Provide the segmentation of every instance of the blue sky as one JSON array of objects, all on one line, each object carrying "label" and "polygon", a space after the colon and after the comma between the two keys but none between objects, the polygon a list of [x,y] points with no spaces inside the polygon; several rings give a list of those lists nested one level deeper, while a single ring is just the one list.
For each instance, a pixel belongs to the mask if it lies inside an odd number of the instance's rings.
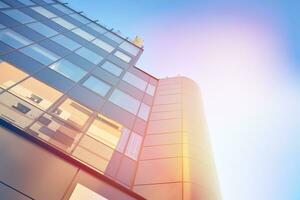
[{"label": "blue sky", "polygon": [[264,0],[240,1],[192,0],[180,1],[154,0],[150,1],[130,0],[117,1],[109,0],[74,0],[68,1],[71,7],[83,12],[92,19],[96,19],[108,26],[120,31],[126,36],[132,38],[137,34],[145,40],[145,50],[137,66],[158,77],[185,75],[197,81],[202,91],[205,113],[210,133],[222,194],[224,200],[280,200],[284,199],[295,200],[300,199],[300,122],[300,20],[300,1],[268,1]]}]

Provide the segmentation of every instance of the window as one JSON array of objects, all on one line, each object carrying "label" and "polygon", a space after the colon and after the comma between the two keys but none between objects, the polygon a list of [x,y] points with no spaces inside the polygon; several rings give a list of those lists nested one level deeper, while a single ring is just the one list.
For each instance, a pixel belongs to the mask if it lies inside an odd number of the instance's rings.
[{"label": "window", "polygon": [[44,16],[45,17],[50,18],[57,17],[55,14],[46,9],[42,7],[38,6],[39,7],[34,7],[30,8],[32,9],[38,13]]},{"label": "window", "polygon": [[30,44],[33,42],[29,40],[23,36],[9,29],[5,29],[0,31],[0,40],[10,46],[17,49]]},{"label": "window", "polygon": [[18,10],[12,9],[14,10],[9,10],[1,11],[5,14],[17,21],[23,24],[31,22],[32,22],[36,21],[31,17],[24,13]]},{"label": "window", "polygon": [[86,24],[90,22],[89,20],[79,14],[75,13],[70,15],[69,16],[78,21],[84,24]]},{"label": "window", "polygon": [[12,65],[6,62],[1,61],[0,64],[1,73],[0,80],[0,87],[6,89],[10,87],[28,76],[28,75]]},{"label": "window", "polygon": [[55,4],[51,6],[53,6],[53,7],[62,12],[66,14],[69,14],[73,12],[72,10],[60,4]]},{"label": "window", "polygon": [[57,36],[50,38],[50,39],[54,41],[60,45],[72,51],[80,47],[81,45],[74,41],[63,35],[57,35]]},{"label": "window", "polygon": [[101,68],[105,69],[107,71],[116,76],[120,76],[120,74],[121,74],[123,70],[121,68],[114,64],[110,62],[106,61],[102,66],[101,64]]},{"label": "window", "polygon": [[49,3],[55,3],[51,0],[43,0],[44,2]]},{"label": "window", "polygon": [[30,78],[23,81],[9,90],[9,91],[13,93],[17,96],[30,103],[44,110],[45,110],[51,106],[58,98],[62,96],[62,93],[45,84],[38,80],[33,78]]},{"label": "window", "polygon": [[87,132],[87,134],[97,140],[114,149],[115,149],[119,141],[121,134],[121,125],[109,119],[104,116],[100,115],[98,115],[89,128]]},{"label": "window", "polygon": [[1,1],[0,2],[0,6],[1,10],[3,8],[9,8],[10,6]]},{"label": "window", "polygon": [[24,48],[20,50],[23,53],[27,55],[45,65],[48,65],[59,59],[59,56],[38,45],[36,44]]},{"label": "window", "polygon": [[30,6],[31,6],[36,4],[29,0],[17,0],[20,2],[25,5]]},{"label": "window", "polygon": [[142,141],[142,137],[139,135],[133,132],[132,132],[128,143],[127,148],[125,152],[125,156],[126,155],[131,158],[135,160],[137,160],[138,154],[139,154]]},{"label": "window", "polygon": [[76,26],[69,22],[61,18],[55,18],[51,19],[51,20],[63,27],[69,30],[70,30],[76,27]]},{"label": "window", "polygon": [[143,103],[142,103],[139,111],[138,114],[139,117],[146,121],[148,120],[149,113],[150,111],[150,107],[147,105]]},{"label": "window", "polygon": [[129,138],[129,136],[130,130],[126,128],[122,128],[122,133],[118,143],[116,147],[116,150],[122,153],[123,153],[124,150],[126,146],[127,142]]},{"label": "window", "polygon": [[106,37],[114,41],[119,44],[123,41],[123,39],[115,34],[111,32],[108,32],[104,34]]},{"label": "window", "polygon": [[154,86],[150,84],[149,83],[146,91],[146,93],[152,96],[154,95],[155,91],[155,86]]},{"label": "window", "polygon": [[97,46],[110,53],[111,52],[114,50],[114,47],[103,41],[99,39],[95,39],[95,40],[91,42],[93,43]]},{"label": "window", "polygon": [[134,45],[126,41],[122,43],[119,47],[131,54],[135,56],[139,53],[140,49]]},{"label": "window", "polygon": [[102,34],[106,32],[108,31],[104,28],[103,28],[99,25],[95,23],[91,23],[87,25],[89,27],[101,34]]},{"label": "window", "polygon": [[136,116],[140,103],[138,100],[123,92],[117,89],[116,88],[110,97],[109,100],[115,104],[126,110],[131,113],[135,114]]},{"label": "window", "polygon": [[93,76],[90,76],[83,84],[84,86],[98,94],[102,96],[105,96],[111,87],[109,87],[111,86]]},{"label": "window", "polygon": [[59,33],[57,32],[51,28],[39,22],[34,22],[36,23],[27,24],[27,26],[39,33],[47,37],[50,37],[55,35]]},{"label": "window", "polygon": [[1,24],[0,25],[0,29],[3,29],[7,27]]},{"label": "window", "polygon": [[85,125],[87,121],[90,117],[92,115],[92,111],[91,110],[76,102],[70,99],[66,99],[60,106],[53,111],[54,114],[60,118],[73,127],[80,129]]},{"label": "window", "polygon": [[123,78],[121,79],[128,83],[137,88],[143,91],[145,91],[147,84],[147,82],[140,78],[132,74],[133,73],[126,72]]},{"label": "window", "polygon": [[50,66],[49,67],[55,71],[68,78],[76,82],[78,82],[87,72],[81,68],[68,61],[64,59],[61,60],[55,63]]},{"label": "window", "polygon": [[128,63],[131,61],[131,57],[119,51],[116,51],[114,54],[115,56]]},{"label": "window", "polygon": [[103,57],[84,47],[81,48],[75,51],[75,53],[81,56],[91,62],[95,64],[95,65],[99,64],[100,61],[103,60]]},{"label": "window", "polygon": [[85,39],[89,41],[93,40],[95,37],[87,32],[79,28],[72,30],[72,32]]},{"label": "window", "polygon": [[69,199],[70,200],[88,199],[93,200],[91,199],[98,200],[108,200],[108,199],[99,194],[84,186],[78,183],[77,183],[75,188],[72,193]]}]

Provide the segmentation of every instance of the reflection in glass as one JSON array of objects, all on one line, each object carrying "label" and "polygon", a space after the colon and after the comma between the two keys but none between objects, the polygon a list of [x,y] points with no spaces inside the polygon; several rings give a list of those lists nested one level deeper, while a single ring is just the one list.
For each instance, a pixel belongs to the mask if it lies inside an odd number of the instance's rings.
[{"label": "reflection in glass", "polygon": [[131,158],[135,160],[137,160],[138,154],[139,154],[142,141],[142,137],[139,135],[133,132],[132,132],[128,143],[127,148],[125,152],[125,156],[126,155]]},{"label": "reflection in glass", "polygon": [[30,44],[33,42],[18,33],[15,32],[10,29],[0,30],[0,40],[8,45],[17,49]]},{"label": "reflection in glass", "polygon": [[111,87],[106,83],[100,80],[93,76],[90,76],[83,84],[84,86],[98,94],[102,96],[105,96]]},{"label": "reflection in glass", "polygon": [[27,24],[27,26],[39,33],[47,37],[50,37],[55,35],[59,33],[57,32],[51,28],[39,22],[34,22],[36,23]]},{"label": "reflection in glass", "polygon": [[58,106],[53,112],[56,116],[63,120],[70,125],[76,128],[81,129],[82,129],[85,124],[92,114],[92,112],[91,110],[76,102],[70,99],[66,99],[63,103]]},{"label": "reflection in glass", "polygon": [[108,32],[104,34],[106,37],[114,41],[119,44],[123,41],[123,39],[115,34],[110,32]]},{"label": "reflection in glass", "polygon": [[140,101],[139,101],[133,97],[117,89],[116,88],[110,97],[109,100],[113,103],[117,105],[135,115],[136,115],[140,104]]},{"label": "reflection in glass", "polygon": [[115,56],[128,63],[131,61],[131,57],[119,51],[116,51],[114,54]]},{"label": "reflection in glass", "polygon": [[9,87],[10,87],[28,76],[29,75],[25,73],[20,70],[12,65],[6,62],[1,61],[0,64],[1,73],[0,74],[0,87],[6,89]]},{"label": "reflection in glass", "polygon": [[20,51],[25,54],[38,61],[45,65],[48,65],[52,63],[60,58],[59,56],[40,46],[36,44],[29,46],[22,49]]},{"label": "reflection in glass", "polygon": [[103,41],[99,39],[96,39],[91,42],[93,43],[97,46],[110,53],[111,52],[114,50],[114,47]]},{"label": "reflection in glass", "polygon": [[59,17],[57,18],[50,19],[53,21],[63,27],[69,30],[70,30],[76,27],[76,26],[69,22]]},{"label": "reflection in glass", "polygon": [[133,74],[129,72],[126,72],[123,78],[121,79],[133,86],[143,91],[145,91],[147,84],[147,82]]},{"label": "reflection in glass", "polygon": [[135,56],[139,53],[140,49],[134,45],[126,41],[124,41],[119,47],[131,54]]},{"label": "reflection in glass", "polygon": [[62,96],[62,93],[45,84],[38,80],[31,77],[31,78],[25,80],[10,89],[9,91],[17,96],[34,105],[44,110],[45,110],[50,107],[53,103],[57,101],[58,98]]},{"label": "reflection in glass", "polygon": [[107,71],[116,76],[120,76],[120,74],[121,74],[123,70],[121,68],[114,64],[108,61],[105,62],[105,63],[101,65],[101,68],[105,69]]},{"label": "reflection in glass", "polygon": [[94,23],[91,23],[86,26],[88,26],[99,33],[102,34],[106,32],[107,32],[107,30],[103,28],[99,25]]},{"label": "reflection in glass", "polygon": [[75,51],[75,53],[81,56],[91,62],[95,64],[99,64],[100,61],[103,60],[103,57],[84,47],[81,47],[81,48]]},{"label": "reflection in glass", "polygon": [[54,41],[60,45],[72,51],[80,47],[81,45],[67,37],[63,35],[57,35],[57,36],[50,38],[50,39]]},{"label": "reflection in glass", "polygon": [[72,30],[72,32],[81,37],[87,40],[88,41],[90,41],[94,39],[95,37],[87,32],[79,28],[75,28],[77,29]]},{"label": "reflection in glass", "polygon": [[143,103],[142,103],[140,107],[140,109],[138,113],[138,116],[144,120],[147,121],[148,119],[149,114],[150,110],[150,107],[147,105]]},{"label": "reflection in glass", "polygon": [[50,68],[64,76],[76,82],[78,82],[87,72],[81,68],[68,61],[64,59],[61,60],[49,66]]},{"label": "reflection in glass", "polygon": [[39,6],[35,7],[31,7],[31,9],[32,9],[38,13],[48,18],[58,17],[55,15],[55,14],[44,8]]},{"label": "reflection in glass", "polygon": [[1,11],[5,14],[17,21],[23,24],[36,21],[36,20],[24,13],[18,10],[12,9],[11,10],[7,10]]}]

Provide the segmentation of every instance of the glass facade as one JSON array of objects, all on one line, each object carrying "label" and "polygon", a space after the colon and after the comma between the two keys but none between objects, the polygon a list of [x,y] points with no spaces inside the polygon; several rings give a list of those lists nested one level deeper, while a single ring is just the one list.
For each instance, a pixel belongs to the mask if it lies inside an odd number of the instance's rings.
[{"label": "glass facade", "polygon": [[[198,143],[191,138],[202,141],[202,136],[198,134],[206,132],[197,125],[196,101],[189,101],[192,97],[184,95],[198,92],[196,86],[183,78],[157,79],[134,66],[143,50],[122,36],[91,20],[61,2],[52,0],[30,0],[0,1],[0,7],[3,18],[0,28],[0,144],[8,153],[6,159],[0,154],[0,159],[5,159],[6,166],[11,166],[9,170],[0,166],[1,188],[5,188],[2,183],[10,183],[9,188],[16,188],[24,194],[33,199],[128,199],[183,199],[180,197],[192,195],[185,192],[195,184],[202,184],[201,178],[210,179],[209,175],[197,172],[197,166],[211,172],[206,168],[193,160],[198,159],[202,162],[209,162],[197,154]],[[205,141],[201,143],[201,148],[208,152],[208,148]],[[43,177],[43,179],[31,178],[29,185],[27,177]],[[16,133],[12,135],[9,130]]]}]

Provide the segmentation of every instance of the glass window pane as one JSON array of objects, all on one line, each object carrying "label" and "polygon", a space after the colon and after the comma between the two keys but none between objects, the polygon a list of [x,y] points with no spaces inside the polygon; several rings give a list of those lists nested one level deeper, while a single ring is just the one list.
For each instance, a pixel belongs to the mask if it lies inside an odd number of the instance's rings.
[{"label": "glass window pane", "polygon": [[70,30],[76,27],[76,26],[69,22],[59,17],[60,18],[56,18],[50,19],[53,21],[63,27],[69,30]]},{"label": "glass window pane", "polygon": [[36,21],[36,20],[33,19],[33,18],[18,10],[12,9],[14,10],[9,10],[1,11],[5,14],[19,22],[23,24]]},{"label": "glass window pane", "polygon": [[0,25],[0,29],[3,29],[7,27],[1,24]]},{"label": "glass window pane", "polygon": [[15,84],[28,76],[29,75],[25,73],[20,70],[12,65],[6,62],[1,61],[0,64],[1,73],[0,74],[0,87],[5,89]]},{"label": "glass window pane", "polygon": [[81,45],[74,41],[63,35],[57,35],[57,36],[50,38],[50,39],[54,41],[60,45],[72,51],[80,47]]},{"label": "glass window pane", "polygon": [[131,54],[135,56],[139,53],[140,49],[134,45],[126,41],[122,43],[119,47]]},{"label": "glass window pane", "polygon": [[20,2],[25,5],[30,6],[31,6],[36,4],[29,0],[17,0]]},{"label": "glass window pane", "polygon": [[139,117],[146,121],[148,120],[149,113],[150,111],[150,107],[147,105],[143,103],[142,103],[139,111],[138,114]]},{"label": "glass window pane", "polygon": [[10,6],[1,1],[0,2],[0,8],[9,8]]},{"label": "glass window pane", "polygon": [[129,136],[130,130],[126,128],[123,128],[122,131],[122,133],[119,141],[117,145],[116,150],[122,153],[124,150],[127,144],[127,142],[129,138]]},{"label": "glass window pane", "polygon": [[53,4],[55,5],[51,5],[60,11],[66,14],[69,14],[73,12],[72,10],[60,4]]},{"label": "glass window pane", "polygon": [[75,13],[70,15],[69,16],[75,19],[84,24],[86,24],[90,22],[89,20],[79,14]]},{"label": "glass window pane", "polygon": [[86,26],[88,26],[96,31],[101,34],[105,33],[106,32],[108,31],[104,28],[103,28],[97,24],[93,23],[91,23]]},{"label": "glass window pane", "polygon": [[34,105],[44,110],[50,107],[53,103],[57,101],[58,98],[62,96],[62,93],[45,84],[38,80],[33,78],[30,78],[23,81],[9,90],[9,91],[13,93],[17,96]]},{"label": "glass window pane", "polygon": [[30,44],[33,42],[23,36],[9,29],[5,29],[0,31],[0,40],[10,46],[17,49]]},{"label": "glass window pane", "polygon": [[36,44],[24,48],[20,50],[23,53],[31,57],[39,62],[40,62],[45,65],[48,65],[52,63],[60,58],[59,56]]},{"label": "glass window pane", "polygon": [[83,84],[84,86],[98,94],[102,96],[105,96],[111,87],[109,87],[111,86],[93,76],[90,76]]},{"label": "glass window pane", "polygon": [[111,52],[114,50],[114,47],[103,41],[99,39],[95,39],[95,40],[91,42],[93,43],[97,46],[110,53]]},{"label": "glass window pane", "polygon": [[84,47],[81,48],[75,51],[75,53],[81,56],[91,62],[95,64],[99,64],[103,59],[103,57]]},{"label": "glass window pane", "polygon": [[142,141],[142,137],[139,135],[133,132],[132,132],[128,143],[127,148],[125,152],[125,156],[126,155],[131,158],[135,160],[137,160],[138,154],[139,154]]},{"label": "glass window pane", "polygon": [[123,40],[123,39],[115,34],[110,32],[108,32],[104,34],[105,36],[119,44],[124,41]]},{"label": "glass window pane", "polygon": [[106,61],[102,66],[101,64],[101,68],[102,68],[116,76],[120,76],[120,74],[121,74],[123,70],[121,68],[114,64],[110,62]]},{"label": "glass window pane", "polygon": [[105,117],[106,116],[98,115],[89,128],[87,132],[88,135],[114,149],[115,149],[119,141],[121,134],[121,125],[112,120]]},{"label": "glass window pane", "polygon": [[154,95],[155,91],[155,86],[154,86],[150,84],[149,83],[146,91],[146,93],[152,96]]},{"label": "glass window pane", "polygon": [[140,78],[136,76],[129,72],[126,72],[123,78],[121,79],[128,83],[137,88],[143,91],[145,91],[147,84],[147,82]]},{"label": "glass window pane", "polygon": [[116,88],[110,97],[109,100],[115,104],[128,111],[136,115],[140,104],[140,102],[136,99],[117,89]]},{"label": "glass window pane", "polygon": [[47,37],[50,37],[55,35],[59,33],[57,32],[51,28],[39,22],[34,22],[36,23],[27,24],[27,26],[39,33]]},{"label": "glass window pane", "polygon": [[43,0],[44,2],[49,3],[55,3],[51,0]]},{"label": "glass window pane", "polygon": [[108,199],[95,192],[88,188],[78,183],[77,183],[75,188],[72,193],[69,199],[70,200],[88,199],[91,200],[108,200]]},{"label": "glass window pane", "polygon": [[87,32],[79,28],[75,28],[77,29],[72,30],[72,32],[85,39],[89,41],[93,40],[95,37]]},{"label": "glass window pane", "polygon": [[48,18],[58,17],[55,15],[55,14],[46,9],[42,7],[38,6],[39,7],[34,7],[30,8],[42,15]]},{"label": "glass window pane", "polygon": [[61,119],[63,120],[70,125],[76,128],[80,129],[85,125],[87,121],[90,117],[92,115],[92,111],[91,110],[76,102],[70,99],[66,99],[61,105],[52,112]]},{"label": "glass window pane", "polygon": [[119,51],[116,51],[114,54],[115,56],[128,63],[129,62],[131,61],[131,57]]},{"label": "glass window pane", "polygon": [[61,60],[49,66],[50,68],[68,78],[76,82],[78,82],[87,72],[81,68],[68,61],[64,59]]}]

